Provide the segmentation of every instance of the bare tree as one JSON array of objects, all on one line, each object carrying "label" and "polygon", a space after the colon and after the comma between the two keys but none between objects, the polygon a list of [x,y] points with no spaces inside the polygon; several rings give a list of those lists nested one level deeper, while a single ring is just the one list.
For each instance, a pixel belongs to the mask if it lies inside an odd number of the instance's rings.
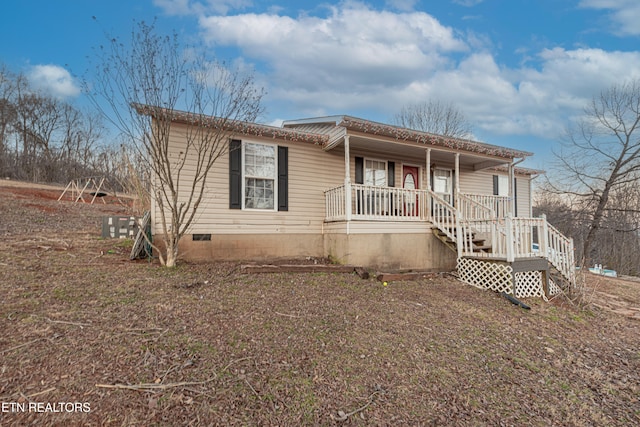
[{"label": "bare tree", "polygon": [[13,103],[13,98],[15,90],[15,77],[4,65],[0,65],[0,173],[4,176],[10,167],[8,141],[8,137],[11,133],[15,124],[17,117],[15,105]]},{"label": "bare tree", "polygon": [[394,116],[392,122],[398,126],[445,136],[460,138],[469,138],[472,133],[472,128],[462,112],[451,103],[445,103],[435,100],[431,100],[424,102],[404,106],[400,112]]},{"label": "bare tree", "polygon": [[[204,50],[200,51],[197,47],[183,48],[175,32],[170,37],[158,34],[154,25],[141,22],[135,25],[130,38],[126,43],[115,37],[108,37],[109,43],[98,51],[98,64],[95,71],[95,80],[84,85],[94,103],[141,151],[152,174],[152,196],[158,208],[152,213],[159,216],[164,247],[154,246],[161,263],[169,267],[176,265],[179,241],[190,227],[202,200],[209,172],[218,158],[228,150],[228,123],[239,120],[254,121],[261,112],[260,102],[264,92],[254,87],[252,76],[243,74],[211,59]],[[180,127],[182,143],[178,151],[172,150],[170,141],[175,119],[180,115],[189,117]],[[216,117],[216,125],[211,127],[211,116]]]},{"label": "bare tree", "polygon": [[19,86],[16,108],[18,128],[22,142],[22,158],[23,168],[28,178],[34,181],[50,181],[53,168],[53,162],[54,134],[60,129],[61,121],[62,102],[48,95],[34,92]]},{"label": "bare tree", "polygon": [[640,83],[637,79],[628,82],[615,85],[595,96],[585,109],[583,118],[568,130],[566,139],[561,151],[554,154],[558,160],[555,173],[556,182],[551,183],[553,190],[563,192],[577,197],[583,211],[588,214],[588,229],[583,242],[582,254],[587,264],[592,263],[594,243],[607,213],[613,213],[611,199],[615,191],[631,183],[637,183],[640,168]]}]

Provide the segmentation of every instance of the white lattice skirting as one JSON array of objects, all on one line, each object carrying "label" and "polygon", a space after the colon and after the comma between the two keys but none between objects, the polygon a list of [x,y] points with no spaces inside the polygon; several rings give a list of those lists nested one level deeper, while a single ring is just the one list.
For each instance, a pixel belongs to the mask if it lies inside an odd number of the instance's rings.
[{"label": "white lattice skirting", "polygon": [[457,263],[457,268],[460,280],[465,283],[480,288],[509,294],[513,294],[513,282],[515,279],[515,296],[520,298],[533,297],[540,297],[545,298],[542,281],[542,273],[538,271],[516,272],[514,275],[513,270],[510,264],[499,262],[485,261],[467,258],[458,258]]}]

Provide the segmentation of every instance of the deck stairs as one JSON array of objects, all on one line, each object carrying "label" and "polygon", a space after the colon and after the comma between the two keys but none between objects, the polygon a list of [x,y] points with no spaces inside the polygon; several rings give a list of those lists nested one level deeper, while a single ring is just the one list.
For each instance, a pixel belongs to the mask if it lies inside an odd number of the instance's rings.
[{"label": "deck stairs", "polygon": [[461,194],[456,199],[456,208],[432,193],[433,234],[445,245],[457,254],[457,268],[460,279],[464,282],[480,288],[503,292],[519,297],[540,297],[547,299],[556,294],[575,287],[575,265],[572,240],[564,236],[547,222],[545,218],[524,218],[501,215],[492,203],[483,203]]}]

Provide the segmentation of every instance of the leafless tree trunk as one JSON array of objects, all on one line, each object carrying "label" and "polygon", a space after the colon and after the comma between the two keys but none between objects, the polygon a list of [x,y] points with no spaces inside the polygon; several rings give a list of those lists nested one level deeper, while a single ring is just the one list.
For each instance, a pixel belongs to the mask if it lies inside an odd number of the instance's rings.
[{"label": "leafless tree trunk", "polygon": [[635,80],[616,85],[596,96],[588,106],[581,121],[568,132],[568,138],[562,149],[556,156],[558,160],[556,182],[552,183],[554,190],[573,195],[580,199],[589,215],[589,224],[582,250],[587,263],[593,262],[593,246],[606,214],[611,205],[610,200],[612,194],[626,184],[637,182],[640,165],[640,132],[637,128],[640,124],[640,81]]},{"label": "leafless tree trunk", "polygon": [[399,126],[440,135],[459,138],[469,138],[472,133],[472,128],[462,112],[451,103],[445,103],[435,100],[414,104],[406,105],[393,119],[393,123]]},{"label": "leafless tree trunk", "polygon": [[11,72],[4,66],[0,66],[0,174],[3,174],[9,168],[10,158],[9,160],[8,138],[15,124],[17,118],[15,106],[12,101],[15,91],[15,78]]},{"label": "leafless tree trunk", "polygon": [[[202,200],[209,172],[217,160],[228,148],[229,135],[224,123],[236,120],[254,121],[261,112],[260,103],[263,93],[253,86],[253,76],[246,76],[210,59],[204,50],[200,52],[196,48],[184,49],[175,33],[171,36],[158,35],[154,26],[141,22],[136,25],[128,42],[124,43],[114,37],[109,37],[109,44],[98,52],[98,64],[95,71],[96,79],[85,86],[95,104],[138,148],[152,173],[152,192],[157,208],[153,213],[160,216],[165,252],[155,248],[162,264],[170,267],[175,265],[178,257],[178,243],[191,225]],[[182,112],[189,113],[180,153],[173,153],[170,148],[170,135],[175,117]],[[218,126],[205,126],[210,116],[217,117]]]}]

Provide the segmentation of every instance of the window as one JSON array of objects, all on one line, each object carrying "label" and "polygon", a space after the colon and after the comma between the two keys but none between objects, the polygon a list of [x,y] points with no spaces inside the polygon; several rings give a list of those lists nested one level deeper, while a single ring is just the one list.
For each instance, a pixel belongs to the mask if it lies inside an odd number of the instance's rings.
[{"label": "window", "polygon": [[244,207],[248,209],[274,209],[275,203],[274,198],[275,194],[276,172],[276,151],[274,146],[252,143],[246,143],[244,147]]},{"label": "window", "polygon": [[365,177],[364,184],[372,186],[387,186],[387,173],[386,169],[387,165],[387,162],[381,161],[365,159]]},{"label": "window", "polygon": [[231,140],[229,144],[229,209],[255,209],[288,211],[288,147]]},{"label": "window", "polygon": [[509,194],[509,180],[508,176],[500,175],[495,175],[494,178],[495,187],[494,190],[494,195],[507,197]]},{"label": "window", "polygon": [[435,168],[433,174],[433,188],[434,192],[440,196],[449,203],[452,203],[452,190],[453,186],[452,181],[452,170],[446,169],[439,169]]}]

